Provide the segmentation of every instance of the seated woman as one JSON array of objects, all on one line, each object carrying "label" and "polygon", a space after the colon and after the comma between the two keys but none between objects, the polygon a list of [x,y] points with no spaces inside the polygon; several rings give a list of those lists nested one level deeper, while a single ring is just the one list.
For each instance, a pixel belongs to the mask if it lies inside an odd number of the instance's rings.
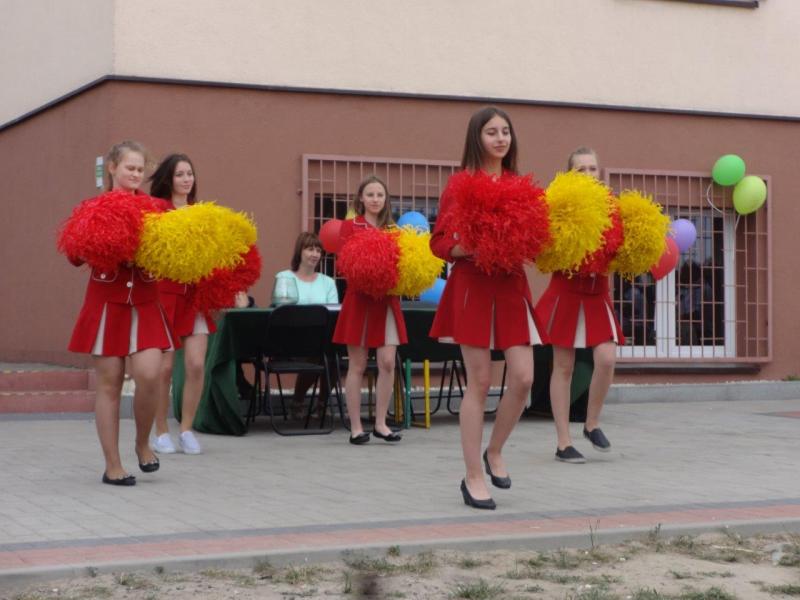
[{"label": "seated woman", "polygon": [[[338,294],[335,282],[332,278],[316,271],[321,260],[323,251],[320,240],[316,234],[311,232],[301,232],[297,238],[291,262],[291,269],[279,272],[276,277],[290,277],[294,279],[297,285],[298,295],[298,304],[335,304],[339,302]],[[291,407],[291,413],[294,418],[301,418],[304,413],[304,405],[303,400],[308,390],[316,380],[316,376],[309,374],[299,374],[295,384],[293,401]],[[318,408],[324,407],[327,401],[329,392],[325,380],[320,383]]]}]

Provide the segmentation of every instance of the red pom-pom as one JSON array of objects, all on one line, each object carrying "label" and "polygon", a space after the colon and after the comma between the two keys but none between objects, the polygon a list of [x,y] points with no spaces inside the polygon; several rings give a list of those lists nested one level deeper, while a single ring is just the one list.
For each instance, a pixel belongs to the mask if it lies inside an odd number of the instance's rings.
[{"label": "red pom-pom", "polygon": [[578,272],[585,275],[593,274],[606,275],[609,271],[609,266],[618,249],[622,244],[624,240],[623,224],[616,204],[612,204],[612,208],[610,214],[611,222],[611,226],[603,232],[602,239],[602,244],[600,248],[584,260]]},{"label": "red pom-pom", "polygon": [[488,274],[502,272],[507,273],[518,271],[524,263],[533,261],[550,239],[548,210],[544,197],[544,190],[536,186],[531,175],[522,176],[506,173],[497,178],[480,171],[473,173],[463,171],[450,177],[445,194],[451,194],[454,202],[452,211],[445,226],[450,232],[458,234],[461,246],[473,255],[476,266]]},{"label": "red pom-pom", "polygon": [[144,212],[160,212],[166,209],[166,202],[141,194],[134,195],[129,192],[120,190],[112,190],[101,195],[81,202],[64,223],[58,235],[57,249],[73,261],[82,260],[95,268],[108,271],[114,270],[121,263],[132,261],[139,243]]},{"label": "red pom-pom", "polygon": [[398,283],[399,248],[393,233],[370,227],[362,232],[353,235],[346,240],[342,246],[337,258],[337,269],[345,278],[349,287],[359,292],[377,299],[386,296]]},{"label": "red pom-pom", "polygon": [[191,301],[196,310],[205,313],[234,306],[234,300],[236,293],[247,290],[259,279],[262,266],[262,261],[258,248],[254,245],[242,256],[243,262],[231,269],[215,269],[209,276],[202,279],[193,287]]}]

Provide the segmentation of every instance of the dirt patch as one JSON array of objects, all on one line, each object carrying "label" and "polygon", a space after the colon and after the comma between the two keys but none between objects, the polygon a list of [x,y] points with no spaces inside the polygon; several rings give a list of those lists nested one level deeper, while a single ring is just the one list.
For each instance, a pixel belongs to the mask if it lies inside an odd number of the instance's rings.
[{"label": "dirt patch", "polygon": [[106,599],[147,600],[233,600],[322,598],[331,599],[379,598],[493,600],[549,599],[568,600],[745,600],[800,598],[800,535],[786,534],[743,538],[731,532],[665,539],[657,527],[642,541],[595,547],[589,550],[453,552],[441,551],[405,555],[399,547],[388,548],[384,555],[348,553],[336,562],[275,567],[264,561],[247,570],[208,569],[200,572],[169,572],[161,568],[145,573],[117,573],[54,581],[1,595],[2,600],[83,600]]}]

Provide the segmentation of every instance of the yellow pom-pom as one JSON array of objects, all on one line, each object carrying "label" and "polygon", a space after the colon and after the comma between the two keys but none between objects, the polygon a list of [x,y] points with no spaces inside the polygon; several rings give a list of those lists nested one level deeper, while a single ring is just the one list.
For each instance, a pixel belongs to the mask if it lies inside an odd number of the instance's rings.
[{"label": "yellow pom-pom", "polygon": [[610,214],[610,190],[605,184],[586,174],[571,171],[564,173],[558,173],[546,190],[546,199],[549,209],[550,227],[552,242],[536,259],[537,268],[543,272],[565,271],[570,272],[577,270],[584,259],[601,247],[603,232],[611,225]]},{"label": "yellow pom-pom", "polygon": [[429,242],[431,237],[429,233],[421,233],[410,225],[399,229],[396,239],[400,252],[400,257],[398,263],[398,271],[399,275],[396,287],[391,290],[389,294],[414,297],[431,287],[441,274],[445,262],[431,253]]},{"label": "yellow pom-pom", "polygon": [[610,269],[629,279],[647,272],[658,262],[666,247],[665,239],[670,225],[670,219],[662,213],[661,206],[653,201],[652,198],[634,190],[626,190],[621,193],[618,200],[619,211],[623,226],[624,240],[610,264]]},{"label": "yellow pom-pom", "polygon": [[241,258],[256,241],[256,229],[251,219],[246,215],[210,202],[204,202],[163,213],[146,215],[140,245],[135,258],[137,264],[158,278],[165,278],[185,283],[195,283],[212,272],[216,268],[233,268],[241,262]]}]

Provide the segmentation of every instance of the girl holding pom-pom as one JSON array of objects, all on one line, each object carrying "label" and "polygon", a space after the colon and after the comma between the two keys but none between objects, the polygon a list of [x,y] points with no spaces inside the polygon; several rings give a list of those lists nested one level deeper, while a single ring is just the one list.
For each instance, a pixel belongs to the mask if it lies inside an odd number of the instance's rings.
[{"label": "girl holding pom-pom", "polygon": [[[135,449],[140,469],[145,473],[157,471],[160,465],[148,444],[159,388],[159,372],[163,350],[172,349],[172,338],[164,313],[159,303],[156,281],[147,273],[130,262],[124,262],[109,270],[94,267],[91,273],[84,302],[69,345],[69,351],[92,354],[97,378],[95,411],[97,431],[105,458],[105,470],[102,477],[103,484],[133,486],[137,480],[123,468],[119,451],[119,415],[126,356],[130,356],[133,378],[135,383],[134,412],[136,427]],[[109,191],[120,195],[127,202],[144,202],[147,197],[139,193],[145,170],[145,152],[140,143],[125,141],[112,147],[106,158]],[[82,234],[96,239],[103,236],[112,250],[118,241],[116,231],[87,231]],[[77,266],[84,263],[85,256],[71,255],[69,260]]]},{"label": "girl holding pom-pom", "polygon": [[[467,377],[467,384],[460,410],[461,439],[466,475],[460,486],[465,504],[480,509],[492,509],[496,507],[484,479],[484,467],[494,486],[506,489],[512,484],[501,452],[520,416],[531,388],[533,377],[533,354],[531,346],[543,342],[541,329],[536,323],[530,291],[521,260],[510,268],[487,273],[478,247],[472,247],[466,235],[469,224],[458,216],[464,205],[479,202],[504,190],[529,188],[526,193],[533,194],[532,182],[516,174],[517,141],[510,119],[504,111],[494,107],[486,107],[475,113],[469,122],[461,165],[464,171],[451,177],[441,199],[439,216],[430,244],[433,254],[454,264],[447,281],[430,334],[441,341],[460,344]],[[508,372],[508,386],[500,403],[488,446],[481,456],[484,408],[490,384],[492,348],[504,351]],[[532,231],[525,235],[536,236],[538,232]]]},{"label": "girl holding pom-pom", "polygon": [[[360,445],[370,441],[370,434],[364,431],[361,421],[361,386],[366,368],[369,348],[376,348],[378,375],[376,389],[376,411],[373,435],[387,442],[398,442],[402,437],[387,426],[386,419],[394,378],[396,346],[407,342],[405,325],[398,297],[387,295],[376,297],[356,288],[349,280],[348,286],[334,333],[333,342],[347,345],[348,369],[345,381],[345,393],[351,428],[350,443]],[[388,229],[393,226],[387,186],[379,177],[372,175],[364,179],[358,188],[353,207],[356,217],[345,221],[341,226],[342,254],[350,238],[367,233],[374,233],[374,229]],[[377,256],[364,255],[357,260],[378,260]]]},{"label": "girl holding pom-pom", "polygon": [[[558,272],[554,273],[547,288],[536,306],[536,311],[541,321],[548,324],[548,334],[553,345],[553,367],[550,386],[552,413],[557,432],[556,459],[567,463],[585,463],[585,458],[572,444],[569,428],[570,391],[576,348],[593,348],[594,369],[590,385],[587,412],[583,433],[597,451],[610,451],[610,443],[599,427],[599,417],[605,397],[612,381],[616,356],[616,344],[625,343],[622,331],[612,307],[609,291],[607,269],[609,262],[605,261],[603,272],[565,274]],[[588,148],[578,148],[568,158],[568,169],[599,178],[600,170],[596,153]],[[604,262],[595,260],[596,265]]]},{"label": "girl holding pom-pom", "polygon": [[[191,429],[197,411],[204,382],[204,365],[209,333],[217,330],[210,316],[194,309],[191,302],[192,286],[165,279],[157,282],[161,301],[176,337],[176,345],[181,344],[184,349],[185,380],[182,397],[179,445],[185,454],[201,454],[202,447]],[[197,192],[197,186],[193,164],[189,157],[184,154],[171,154],[162,161],[151,177],[151,195],[166,200],[172,210],[194,204]],[[162,390],[159,397],[155,420],[155,436],[151,443],[157,453],[174,453],[176,449],[170,436],[167,420],[170,401],[170,385],[175,352],[165,352],[162,359],[161,380]]]}]

